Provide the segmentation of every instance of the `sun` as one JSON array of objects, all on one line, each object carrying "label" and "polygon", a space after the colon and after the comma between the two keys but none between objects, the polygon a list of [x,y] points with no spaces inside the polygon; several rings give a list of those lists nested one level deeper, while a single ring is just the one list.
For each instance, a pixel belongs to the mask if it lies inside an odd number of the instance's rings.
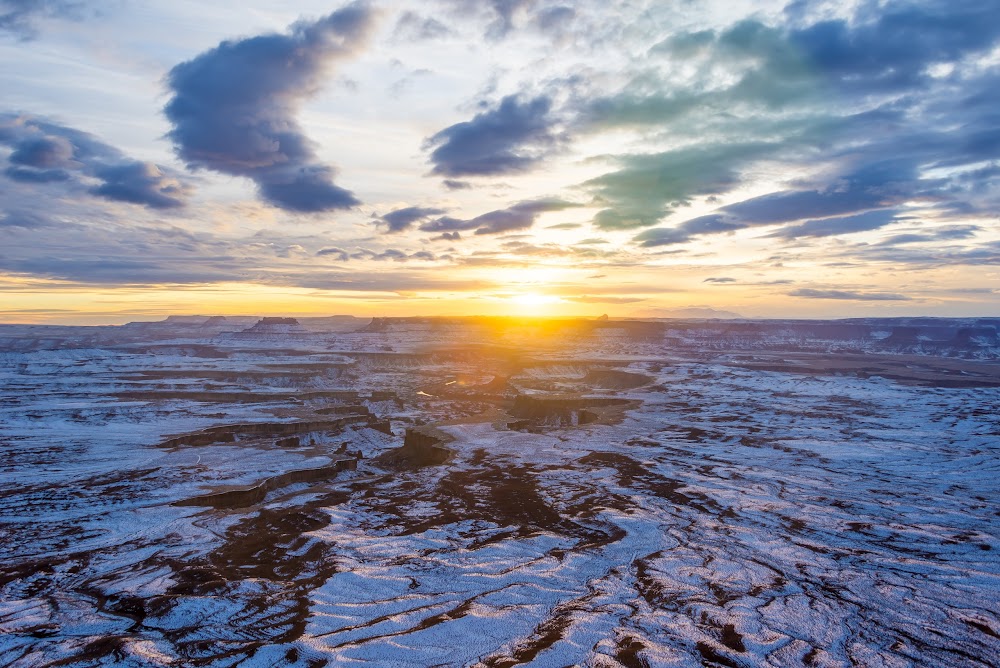
[{"label": "sun", "polygon": [[565,305],[565,301],[558,296],[539,292],[517,292],[505,297],[504,300],[508,305],[505,310],[511,315],[528,316],[535,316],[552,315]]},{"label": "sun", "polygon": [[521,293],[513,295],[508,298],[511,302],[520,306],[540,306],[559,303],[563,301],[560,297],[554,295],[550,295],[539,293]]}]

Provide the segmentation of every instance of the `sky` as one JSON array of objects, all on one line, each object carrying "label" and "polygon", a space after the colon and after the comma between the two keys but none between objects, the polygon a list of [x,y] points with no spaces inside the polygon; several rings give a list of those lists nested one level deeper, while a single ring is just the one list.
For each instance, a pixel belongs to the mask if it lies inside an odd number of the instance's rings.
[{"label": "sky", "polygon": [[1000,315],[1000,0],[895,2],[446,0],[352,3],[179,0],[0,0],[0,323],[97,324],[192,314],[408,316],[493,314],[664,317],[693,306],[765,318]]}]

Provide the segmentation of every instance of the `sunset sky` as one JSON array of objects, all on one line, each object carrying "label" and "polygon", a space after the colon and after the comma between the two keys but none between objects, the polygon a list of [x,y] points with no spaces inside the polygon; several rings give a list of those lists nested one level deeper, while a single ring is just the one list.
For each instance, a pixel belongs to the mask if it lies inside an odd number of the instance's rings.
[{"label": "sunset sky", "polygon": [[922,2],[834,2],[454,0],[356,3],[175,0],[0,0],[0,322],[113,323],[184,313],[282,315],[553,314],[660,316],[680,307],[709,307],[753,317],[840,317],[885,315],[1000,315],[1000,2],[993,0]]}]

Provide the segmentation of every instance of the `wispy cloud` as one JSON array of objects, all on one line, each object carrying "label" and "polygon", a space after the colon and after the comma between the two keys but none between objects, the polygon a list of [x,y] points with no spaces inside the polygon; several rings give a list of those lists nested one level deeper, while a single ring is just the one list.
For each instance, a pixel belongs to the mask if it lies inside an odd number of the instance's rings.
[{"label": "wispy cloud", "polygon": [[378,218],[378,221],[386,226],[387,232],[394,233],[403,231],[411,227],[414,223],[428,218],[446,213],[446,210],[437,208],[427,207],[419,207],[413,206],[391,211]]},{"label": "wispy cloud", "polygon": [[7,32],[22,40],[30,40],[37,36],[40,22],[52,18],[78,20],[95,11],[99,3],[88,0],[0,0],[0,33]]},{"label": "wispy cloud", "polygon": [[858,301],[907,301],[912,298],[901,294],[884,292],[822,289],[801,288],[789,292],[789,296],[817,299],[849,300]]},{"label": "wispy cloud", "polygon": [[454,232],[475,230],[475,235],[486,235],[499,234],[531,228],[542,213],[565,210],[580,205],[556,198],[543,198],[543,199],[520,202],[505,209],[495,210],[470,219],[460,219],[448,217],[437,218],[420,225],[420,230],[426,232]]}]

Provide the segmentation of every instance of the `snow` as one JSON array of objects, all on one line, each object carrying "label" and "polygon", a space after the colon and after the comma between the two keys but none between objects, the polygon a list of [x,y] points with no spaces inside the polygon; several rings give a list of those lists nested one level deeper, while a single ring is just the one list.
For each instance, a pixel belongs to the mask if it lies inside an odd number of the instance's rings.
[{"label": "snow", "polygon": [[[941,355],[868,351],[873,338],[858,343],[858,369],[881,365],[886,376],[816,363],[801,373],[755,367],[789,362],[758,348],[747,362],[706,334],[684,333],[691,345],[576,333],[558,345],[525,350],[533,363],[513,365],[504,346],[470,355],[448,352],[466,336],[459,325],[431,330],[411,322],[397,331],[280,337],[157,340],[157,345],[74,328],[46,330],[44,341],[6,329],[0,368],[0,664],[18,666],[77,661],[82,665],[302,665],[324,658],[331,665],[564,665],[738,666],[991,666],[1000,662],[1000,623],[994,602],[1000,587],[1000,383],[965,388],[933,379],[1000,377],[994,362]],[[636,400],[618,419],[517,431],[504,429],[502,397],[434,396],[420,389],[465,378],[481,385],[499,374],[525,393],[572,392]],[[358,424],[331,431],[303,430],[301,445],[278,447],[279,436],[238,434],[233,442],[163,447],[168,438],[222,425],[288,423],[318,419],[315,409],[356,401],[300,396],[324,390],[358,391],[370,411],[393,420],[393,436]],[[260,503],[238,508],[172,505],[209,492],[249,487],[281,473],[327,466],[342,448],[362,454],[357,471],[273,489]],[[402,445],[402,433],[419,419],[450,435],[451,460],[439,466],[381,468],[377,455]],[[648,385],[626,390],[587,388],[584,380],[592,367],[653,376]],[[171,392],[262,394],[261,401],[193,400]],[[372,390],[394,390],[400,401],[366,401]]]}]

